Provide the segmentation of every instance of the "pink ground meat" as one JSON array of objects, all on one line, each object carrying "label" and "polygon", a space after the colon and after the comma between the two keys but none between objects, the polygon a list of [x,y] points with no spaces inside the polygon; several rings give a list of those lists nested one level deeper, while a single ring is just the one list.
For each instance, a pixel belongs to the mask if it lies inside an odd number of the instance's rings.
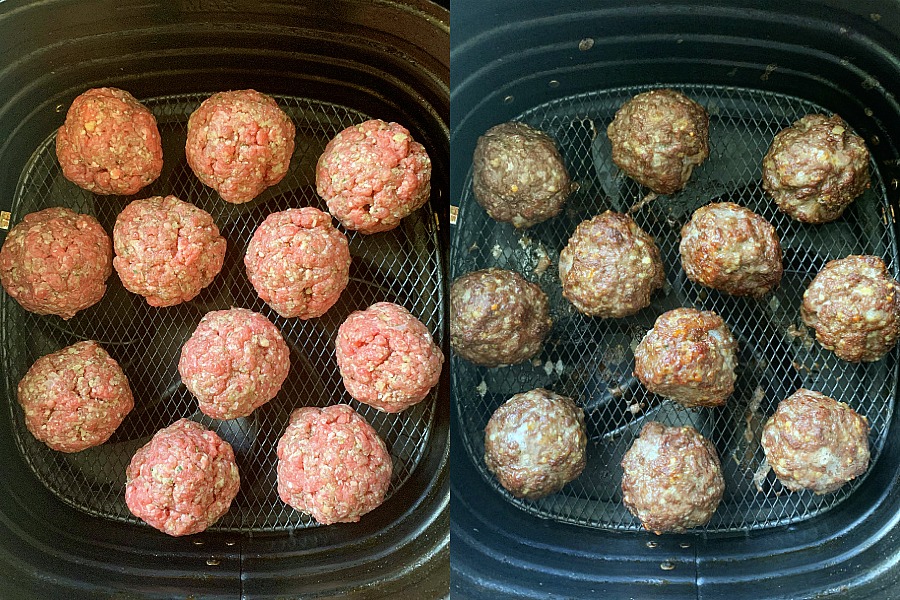
[{"label": "pink ground meat", "polygon": [[339,328],[336,341],[336,356],[345,387],[354,398],[383,411],[391,413],[399,412],[425,399],[432,388],[438,383],[444,358],[440,348],[433,342],[431,334],[425,326],[404,308],[392,303],[380,302],[365,310],[352,313]]},{"label": "pink ground meat", "polygon": [[347,228],[369,234],[394,229],[403,218],[417,210],[429,200],[430,192],[431,162],[423,146],[413,140],[408,130],[397,123],[389,123],[379,120],[371,120],[345,129],[329,142],[318,161],[316,171],[316,184],[318,193],[326,202],[331,213]]},{"label": "pink ground meat", "polygon": [[330,215],[311,207],[303,207],[270,214],[253,234],[244,259],[248,277],[260,297],[282,316],[306,319],[320,316],[335,304],[349,281],[350,252],[347,238],[332,225]]},{"label": "pink ground meat", "polygon": [[182,419],[156,433],[150,441],[136,452],[127,468],[125,496],[127,506],[134,515],[168,535],[177,536],[199,533],[214,523],[227,512],[240,487],[239,474],[232,447],[215,433],[190,420]]},{"label": "pink ground meat", "polygon": [[38,314],[52,314],[67,319],[100,301],[106,290],[106,281],[112,270],[112,244],[106,232],[93,216],[78,214],[66,208],[56,207],[28,214],[9,233],[0,251],[0,285],[25,309]]},{"label": "pink ground meat", "polygon": [[33,364],[18,385],[18,401],[24,410],[26,426],[33,435],[52,449],[69,453],[100,445],[108,440],[134,406],[132,394],[126,377],[119,365],[96,341],[83,341],[40,358]]},{"label": "pink ground meat", "polygon": [[206,99],[189,118],[186,151],[187,161],[198,178],[206,185],[215,189],[224,200],[233,203],[244,203],[252,200],[267,188],[280,182],[287,173],[294,146],[295,126],[288,116],[280,109],[273,98],[252,89],[217,93]]},{"label": "pink ground meat", "polygon": [[347,405],[334,405],[324,408],[307,407],[294,410],[289,424],[277,447],[278,463],[278,493],[284,502],[296,509],[310,514],[320,523],[325,525],[341,522],[355,522],[382,503],[389,487],[392,471],[392,461],[384,443],[368,422]]},{"label": "pink ground meat", "polygon": [[89,90],[76,98],[67,113],[65,122],[57,132],[56,152],[65,177],[84,189],[100,194],[131,195],[157,179],[161,173],[163,162],[161,139],[154,115],[128,92],[114,88],[98,88]]},{"label": "pink ground meat", "polygon": [[275,397],[289,373],[290,352],[277,327],[261,314],[245,309],[234,308],[207,313],[182,349],[178,369],[185,386],[199,400],[199,408],[204,414],[217,419],[232,419],[249,415],[257,408]]}]

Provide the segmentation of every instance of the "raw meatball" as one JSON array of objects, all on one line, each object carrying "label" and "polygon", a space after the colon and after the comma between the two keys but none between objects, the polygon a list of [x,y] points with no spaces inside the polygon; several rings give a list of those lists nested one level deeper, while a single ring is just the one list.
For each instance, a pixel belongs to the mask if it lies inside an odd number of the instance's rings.
[{"label": "raw meatball", "polygon": [[431,161],[422,145],[414,141],[407,129],[396,123],[389,123],[379,120],[371,120],[345,129],[329,142],[318,160],[316,171],[316,191],[326,202],[330,213],[347,228],[369,234],[386,231],[397,227],[402,219],[416,211],[428,201],[430,194]]},{"label": "raw meatball", "polygon": [[838,219],[852,201],[870,187],[869,166],[869,153],[862,138],[852,132],[847,124],[837,115],[829,117],[817,114],[806,116],[776,135],[763,161],[763,187],[783,212],[798,220],[809,223],[824,223]]},{"label": "raw meatball", "polygon": [[478,139],[473,159],[473,191],[478,202],[494,220],[510,222],[517,228],[526,228],[556,216],[569,195],[575,188],[571,181],[562,158],[553,139],[544,132],[522,123],[508,122],[493,127]]},{"label": "raw meatball", "polygon": [[348,283],[351,258],[347,237],[331,225],[330,215],[311,207],[304,207],[270,214],[253,234],[244,258],[248,278],[261,298],[283,317],[296,317],[308,319],[320,316],[333,306]]},{"label": "raw meatball", "polygon": [[682,228],[680,248],[683,267],[689,279],[700,284],[737,296],[761,296],[769,292],[780,283],[783,274],[782,251],[778,236],[773,226],[765,219],[746,208],[730,202],[708,204],[696,210],[688,223]]},{"label": "raw meatball", "polygon": [[560,254],[559,270],[564,296],[581,312],[588,315],[613,318],[631,315],[648,306],[652,294],[663,286],[665,278],[659,250],[652,237],[642,230],[630,216],[609,211],[579,224],[567,245]]},{"label": "raw meatball", "polygon": [[489,367],[516,364],[531,358],[541,350],[542,342],[552,327],[547,296],[538,285],[529,282],[516,272],[495,268],[491,268],[464,274],[452,283],[450,291],[450,328],[451,346],[458,355],[476,364]]},{"label": "raw meatball", "polygon": [[692,427],[667,427],[657,422],[648,422],[642,429],[640,436],[626,453],[622,462],[624,473],[622,481],[623,500],[627,509],[640,520],[644,528],[658,534],[666,532],[681,532],[707,523],[714,513],[724,493],[724,481],[719,458],[713,445]]},{"label": "raw meatball", "polygon": [[144,297],[149,305],[159,307],[172,306],[192,299],[211,283],[223,266],[226,249],[226,243],[209,213],[172,195],[164,197],[158,196],[132,202],[118,215],[113,232],[116,255],[113,264],[125,288]]},{"label": "raw meatball", "polygon": [[65,122],[58,130],[56,140],[56,153],[65,177],[84,189],[100,194],[131,195],[157,179],[161,173],[163,162],[161,139],[154,116],[128,92],[114,88],[99,88],[89,90],[76,98],[68,110]]},{"label": "raw meatball", "polygon": [[280,498],[295,509],[311,514],[320,523],[326,525],[341,522],[358,522],[361,516],[373,510],[383,502],[390,483],[392,468],[391,458],[384,443],[368,422],[348,405],[334,405],[323,408],[307,407],[293,411],[288,427],[277,445],[277,485]]},{"label": "raw meatball", "polygon": [[33,435],[52,449],[69,453],[100,445],[108,440],[134,406],[132,394],[126,377],[119,365],[96,341],[82,341],[56,352],[41,357],[33,364],[18,385],[18,401],[25,413],[25,424]]},{"label": "raw meatball", "polygon": [[278,106],[273,98],[251,89],[216,93],[204,101],[189,117],[186,147],[187,162],[202,183],[216,190],[225,201],[237,204],[251,201],[267,188],[280,182],[286,176],[294,147],[295,126],[292,121]]},{"label": "raw meatball", "polygon": [[339,328],[336,341],[336,359],[347,391],[357,400],[389,413],[399,412],[425,399],[439,380],[444,357],[425,325],[404,308],[393,303],[379,302],[365,310],[352,313]]},{"label": "raw meatball", "polygon": [[870,455],[868,443],[868,425],[866,420],[847,405],[817,392],[802,388],[780,403],[775,413],[764,426],[761,442],[769,464],[784,487],[793,491],[807,489],[819,494],[834,492],[847,482],[863,474],[868,467]]},{"label": "raw meatball", "polygon": [[872,362],[880,359],[895,346],[900,330],[900,300],[897,293],[899,284],[890,275],[883,261],[879,257],[853,255],[843,259],[830,261],[815,277],[803,296],[801,315],[804,324],[815,329],[817,340],[827,349],[832,351],[841,359],[852,362]]},{"label": "raw meatball", "polygon": [[202,532],[227,512],[240,487],[239,473],[232,447],[215,433],[190,420],[181,419],[172,425],[157,432],[150,441],[135,453],[126,471],[125,499],[130,512],[153,527],[171,536],[180,536]]},{"label": "raw meatball", "polygon": [[703,107],[679,92],[669,89],[660,89],[638,94],[621,107],[608,127],[607,134],[611,142],[613,162],[632,179],[658,193],[671,194],[683,188],[695,167],[701,164],[709,155],[709,115]]},{"label": "raw meatball", "polygon": [[52,314],[68,320],[78,312],[99,302],[106,290],[106,281],[112,270],[112,244],[106,232],[93,216],[78,214],[66,208],[56,207],[28,214],[9,233],[0,251],[0,282],[8,294],[27,310],[41,315]]},{"label": "raw meatball", "polygon": [[583,410],[570,399],[544,389],[537,389],[511,397],[494,412],[485,429],[485,463],[504,488],[517,497],[534,500],[557,492],[580,475],[585,467],[587,438]]},{"label": "raw meatball", "polygon": [[635,350],[635,374],[649,391],[672,399],[688,407],[723,405],[734,390],[737,344],[731,332],[720,316],[713,312],[701,311],[691,308],[678,308],[665,313],[657,319],[654,326],[640,342]]},{"label": "raw meatball", "polygon": [[257,408],[275,397],[288,375],[290,364],[290,352],[277,327],[261,314],[240,307],[207,313],[182,349],[178,369],[185,386],[198,399],[200,411],[216,419],[232,419],[249,415]]}]

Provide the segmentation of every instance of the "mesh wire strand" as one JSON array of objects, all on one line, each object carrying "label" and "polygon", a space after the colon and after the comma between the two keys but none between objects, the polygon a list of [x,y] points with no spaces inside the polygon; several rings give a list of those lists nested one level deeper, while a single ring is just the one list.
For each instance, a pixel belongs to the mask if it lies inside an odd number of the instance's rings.
[{"label": "mesh wire strand", "polygon": [[[96,197],[64,179],[55,155],[55,133],[36,150],[20,180],[12,207],[14,224],[27,213],[58,205],[95,216],[110,233],[118,213],[131,199],[172,194],[210,212],[228,243],[225,265],[213,283],[190,302],[164,309],[149,307],[143,299],[126,291],[113,271],[104,300],[70,320],[29,314],[5,294],[0,295],[5,379],[17,446],[40,481],[61,500],[92,515],[138,524],[124,503],[125,470],[134,452],[158,430],[185,416],[214,429],[234,447],[241,476],[241,489],[227,513],[209,530],[230,531],[273,531],[317,526],[313,518],[286,505],[278,497],[276,487],[276,447],[293,408],[348,403],[371,423],[389,448],[394,468],[388,499],[408,480],[427,448],[435,412],[436,390],[421,404],[391,416],[353,400],[344,390],[334,356],[334,337],[345,317],[378,301],[391,301],[406,307],[430,329],[439,345],[442,341],[442,279],[435,216],[428,204],[390,232],[367,237],[347,230],[353,260],[350,282],[337,304],[323,317],[306,321],[282,318],[261,301],[246,278],[242,258],[254,230],[270,212],[309,205],[328,210],[315,191],[315,164],[326,143],[342,129],[370,118],[349,108],[306,99],[276,96],[277,102],[296,124],[296,145],[286,179],[246,205],[227,204],[193,175],[183,155],[188,118],[206,96],[195,94],[153,98],[143,102],[157,116],[166,163],[159,179],[133,197]],[[97,339],[123,367],[135,397],[136,407],[106,444],[73,454],[54,452],[38,441],[26,430],[22,411],[15,401],[17,382],[38,357],[84,339]],[[247,418],[216,422],[198,411],[196,402],[181,382],[176,368],[181,347],[206,312],[233,307],[246,307],[268,316],[279,328],[291,349],[291,372],[279,395]]]},{"label": "mesh wire strand", "polygon": [[[531,362],[498,369],[479,368],[454,355],[451,360],[453,390],[466,449],[485,479],[510,502],[525,511],[549,519],[603,529],[638,531],[641,525],[622,505],[620,461],[646,421],[655,420],[671,425],[691,425],[714,443],[722,462],[726,486],[724,498],[705,531],[745,531],[796,522],[827,511],[847,499],[866,477],[862,476],[829,495],[786,492],[771,473],[756,486],[753,479],[765,457],[759,443],[762,425],[784,398],[803,386],[847,402],[869,420],[872,463],[878,459],[892,414],[897,373],[897,350],[877,363],[855,365],[841,361],[820,346],[798,318],[802,292],[827,261],[855,253],[882,256],[895,278],[898,266],[893,216],[877,166],[871,162],[872,187],[835,223],[818,226],[800,224],[777,210],[760,188],[762,159],[775,133],[806,114],[829,112],[805,100],[755,90],[685,85],[677,88],[706,107],[711,116],[711,154],[681,193],[656,199],[633,215],[638,224],[658,241],[668,281],[646,310],[626,319],[594,319],[581,315],[562,296],[558,275],[558,255],[579,222],[608,209],[626,211],[649,192],[616,170],[605,130],[620,105],[646,88],[619,88],[564,98],[532,108],[516,119],[544,130],[556,140],[573,179],[581,185],[558,217],[521,232],[490,219],[473,198],[469,173],[452,242],[452,276],[491,266],[511,269],[540,284],[549,297],[554,325],[541,353]],[[585,408],[589,438],[585,473],[558,493],[535,502],[516,499],[500,486],[484,465],[484,428],[493,411],[511,395],[542,386],[573,398]],[[737,389],[724,408],[691,410],[647,392],[633,376],[633,349],[662,312],[681,306],[717,311],[731,328],[740,344]],[[733,201],[762,215],[774,225],[783,245],[785,273],[780,289],[760,299],[734,298],[686,280],[679,258],[680,229],[695,209],[712,201]]]}]

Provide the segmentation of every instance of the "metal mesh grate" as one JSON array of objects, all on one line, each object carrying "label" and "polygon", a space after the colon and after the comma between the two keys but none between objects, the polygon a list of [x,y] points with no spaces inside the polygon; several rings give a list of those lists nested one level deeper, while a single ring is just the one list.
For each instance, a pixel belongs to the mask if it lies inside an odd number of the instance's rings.
[{"label": "metal mesh grate", "polygon": [[[435,217],[428,204],[391,232],[368,237],[347,231],[352,255],[351,280],[338,303],[321,318],[305,321],[282,318],[261,301],[246,278],[242,259],[252,233],[269,213],[306,205],[328,210],[315,191],[315,164],[327,141],[344,128],[367,119],[367,115],[336,105],[292,97],[275,97],[296,125],[296,145],[289,172],[283,181],[246,205],[227,204],[195,178],[184,157],[187,120],[206,95],[165,96],[144,101],[158,119],[166,162],[161,177],[135,197],[173,194],[210,212],[228,243],[224,267],[213,283],[191,302],[168,308],[150,308],[143,299],[124,290],[114,271],[102,301],[69,321],[27,313],[5,294],[0,295],[5,380],[18,446],[37,477],[60,499],[93,515],[137,523],[124,504],[125,469],[134,452],[158,430],[185,416],[215,430],[235,448],[242,486],[230,510],[211,530],[266,531],[317,526],[312,518],[281,503],[276,490],[276,444],[294,407],[349,403],[369,421],[385,441],[395,465],[388,498],[399,489],[415,469],[427,446],[434,416],[436,392],[420,404],[400,414],[388,415],[353,400],[344,390],[334,357],[333,337],[347,315],[381,300],[399,303],[421,319],[441,344],[443,291]],[[106,444],[74,454],[56,453],[34,439],[24,427],[23,413],[14,400],[17,382],[37,357],[84,339],[97,339],[123,367],[135,397],[136,407]],[[278,396],[247,418],[216,422],[199,412],[195,401],[181,382],[176,368],[181,348],[206,311],[246,306],[267,316],[277,325],[291,348],[291,372]],[[110,233],[118,213],[131,198],[94,196],[64,179],[55,156],[55,133],[37,149],[21,178],[12,207],[13,222],[19,222],[25,214],[55,205],[94,215]]]},{"label": "metal mesh grate", "polygon": [[[641,524],[623,507],[620,487],[622,458],[647,419],[671,425],[692,425],[715,444],[722,460],[726,484],[724,499],[705,531],[748,530],[795,522],[830,509],[847,498],[862,483],[863,476],[832,494],[788,493],[770,472],[757,488],[753,480],[764,457],[759,441],[762,426],[781,400],[803,386],[846,401],[869,420],[873,463],[882,449],[892,413],[897,372],[897,350],[877,363],[856,365],[840,361],[817,344],[798,316],[803,291],[826,261],[852,254],[873,254],[883,257],[896,278],[898,265],[892,211],[878,170],[872,162],[872,186],[837,222],[820,226],[803,225],[780,213],[760,188],[762,159],[775,133],[807,113],[829,112],[807,101],[762,91],[704,86],[681,86],[682,91],[705,106],[711,115],[711,154],[681,193],[655,200],[634,215],[635,220],[658,241],[668,281],[649,308],[628,319],[594,319],[581,315],[562,296],[558,275],[558,255],[578,223],[607,209],[625,211],[644,197],[646,191],[616,170],[605,130],[618,108],[631,97],[649,88],[622,88],[564,98],[528,110],[517,119],[542,129],[556,139],[573,179],[581,185],[557,218],[524,231],[492,221],[474,200],[468,180],[452,245],[453,276],[488,266],[509,268],[540,284],[550,299],[554,326],[542,351],[534,361],[506,368],[484,369],[452,356],[453,385],[466,448],[484,477],[515,506],[541,517],[598,528],[637,531]],[[516,499],[502,489],[483,464],[483,430],[492,412],[511,395],[542,386],[572,397],[585,408],[589,435],[587,467],[581,477],[556,494],[535,502]],[[731,327],[740,344],[737,389],[723,409],[690,410],[647,392],[633,376],[633,349],[661,313],[683,305],[717,311]],[[783,246],[785,273],[779,289],[759,300],[731,297],[688,281],[681,267],[678,249],[681,228],[695,209],[712,201],[734,201],[764,216],[776,227]]]}]

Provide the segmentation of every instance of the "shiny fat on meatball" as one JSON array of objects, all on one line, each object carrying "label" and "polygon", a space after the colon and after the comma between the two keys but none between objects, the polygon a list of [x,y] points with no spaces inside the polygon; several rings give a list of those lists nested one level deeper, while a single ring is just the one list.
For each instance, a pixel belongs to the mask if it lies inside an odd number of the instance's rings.
[{"label": "shiny fat on meatball", "polygon": [[653,238],[641,229],[630,216],[609,211],[579,224],[560,255],[559,272],[564,295],[578,310],[586,315],[613,318],[631,315],[650,305],[651,295],[663,286],[665,279],[660,253]]},{"label": "shiny fat on meatball", "polygon": [[635,374],[649,391],[674,400],[687,407],[722,406],[734,391],[737,343],[728,327],[716,313],[688,308],[680,308],[669,311],[658,317],[653,328],[644,337],[635,350]]},{"label": "shiny fat on meatball", "polygon": [[900,328],[900,301],[897,281],[889,274],[883,260],[874,256],[853,255],[843,259],[830,261],[816,276],[804,293],[801,308],[801,317],[804,323],[816,331],[816,338],[823,347],[834,352],[839,358],[851,362],[871,362],[879,360],[896,345]]},{"label": "shiny fat on meatball", "polygon": [[489,367],[516,364],[532,358],[540,351],[542,344],[552,325],[547,296],[539,286],[526,280],[517,272],[496,268],[490,268],[465,274],[452,283],[450,291],[450,326],[451,346],[458,355],[478,365]]},{"label": "shiny fat on meatball", "polygon": [[687,224],[682,228],[680,250],[683,268],[689,279],[700,284],[737,296],[762,296],[780,284],[783,272],[781,243],[774,228],[767,220],[746,208],[729,202],[708,204],[696,210]]},{"label": "shiny fat on meatball", "polygon": [[689,179],[694,168],[704,162],[709,155],[709,115],[702,106],[679,92],[669,89],[660,89],[638,94],[619,109],[606,131],[612,146],[612,161],[628,176],[657,193],[671,194],[683,188]]},{"label": "shiny fat on meatball", "polygon": [[837,115],[828,116],[816,114],[805,116],[776,135],[763,161],[763,188],[783,212],[798,220],[809,223],[825,223],[839,218],[850,204],[870,186],[869,164],[870,156],[862,138],[852,132],[846,122]]},{"label": "shiny fat on meatball", "polygon": [[784,487],[793,491],[808,489],[817,494],[834,492],[849,481],[863,474],[869,466],[868,422],[846,404],[814,391],[801,388],[788,398],[779,403],[775,413],[764,426],[761,441],[768,463]]},{"label": "shiny fat on meatball", "polygon": [[553,139],[548,134],[523,123],[509,122],[494,126],[478,139],[473,159],[473,191],[477,201],[494,220],[511,223],[518,228],[526,228],[556,216],[564,203],[575,187],[571,181],[562,158]]},{"label": "shiny fat on meatball", "polygon": [[557,492],[580,475],[585,467],[587,438],[583,410],[571,399],[544,389],[537,389],[511,397],[493,413],[485,429],[485,461],[488,468],[497,478],[503,487],[516,497],[534,500]]},{"label": "shiny fat on meatball", "polygon": [[668,427],[657,422],[645,423],[640,435],[623,457],[622,466],[624,473],[622,481],[623,500],[627,509],[640,520],[644,528],[655,533],[680,532],[706,524],[715,512],[722,498],[725,486],[720,461],[714,446],[692,427]]}]

